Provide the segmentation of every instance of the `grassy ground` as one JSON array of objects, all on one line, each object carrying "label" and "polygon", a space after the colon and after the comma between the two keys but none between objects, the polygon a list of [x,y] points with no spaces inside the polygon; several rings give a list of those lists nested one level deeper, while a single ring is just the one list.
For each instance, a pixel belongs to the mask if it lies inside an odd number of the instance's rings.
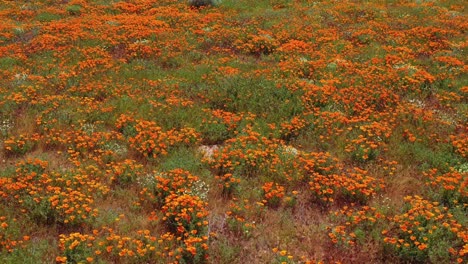
[{"label": "grassy ground", "polygon": [[459,263],[468,263],[468,111],[466,17],[464,1],[343,1],[225,0],[214,5],[193,8],[185,1],[163,0],[119,1],[0,1],[0,205],[0,257],[2,263]]}]

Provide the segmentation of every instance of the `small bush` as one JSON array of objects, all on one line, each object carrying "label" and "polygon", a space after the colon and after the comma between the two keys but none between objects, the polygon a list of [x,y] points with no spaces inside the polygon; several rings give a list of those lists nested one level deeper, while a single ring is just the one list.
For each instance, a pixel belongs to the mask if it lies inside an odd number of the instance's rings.
[{"label": "small bush", "polygon": [[71,5],[67,7],[66,10],[70,15],[72,15],[76,16],[81,15],[82,11],[82,7],[79,5]]},{"label": "small bush", "polygon": [[188,3],[191,7],[196,7],[211,6],[216,4],[216,1],[214,0],[189,0]]}]

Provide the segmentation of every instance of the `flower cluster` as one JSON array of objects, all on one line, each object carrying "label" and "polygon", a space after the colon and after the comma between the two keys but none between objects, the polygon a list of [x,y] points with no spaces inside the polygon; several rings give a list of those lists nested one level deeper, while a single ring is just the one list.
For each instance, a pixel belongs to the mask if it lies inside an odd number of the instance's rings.
[{"label": "flower cluster", "polygon": [[271,182],[266,182],[262,187],[263,192],[263,196],[265,200],[267,205],[274,208],[279,206],[280,205],[282,200],[285,195],[285,191],[283,186],[282,186],[277,183]]},{"label": "flower cluster", "polygon": [[48,171],[48,162],[40,159],[20,161],[16,166],[17,168],[15,176],[7,180],[0,188],[5,201],[17,206],[36,220],[47,223],[60,223],[70,225],[78,225],[91,222],[97,216],[98,212],[94,204],[94,197],[100,194],[104,194],[108,192],[108,188],[96,181],[96,168],[92,167],[63,173]]},{"label": "flower cluster", "polygon": [[229,209],[226,213],[227,223],[229,230],[237,236],[241,236],[245,238],[248,238],[252,236],[252,232],[256,229],[256,220],[263,216],[265,212],[265,205],[260,202],[252,202],[248,200],[240,200],[234,197],[233,200],[229,205]]},{"label": "flower cluster", "polygon": [[135,134],[128,138],[129,145],[145,157],[154,158],[168,153],[169,148],[179,145],[184,145],[195,144],[198,140],[198,136],[197,132],[190,128],[184,128],[179,130],[173,129],[164,132],[161,127],[157,126],[155,122],[142,120],[127,120],[125,116],[121,116],[117,123],[117,128],[123,132],[130,130]]},{"label": "flower cluster", "polygon": [[139,164],[134,160],[127,159],[121,162],[114,162],[107,164],[108,168],[109,169],[105,171],[109,174],[110,181],[118,185],[123,186],[130,184],[137,181],[143,174],[143,165]]},{"label": "flower cluster", "polygon": [[235,193],[238,188],[239,184],[241,181],[241,179],[236,177],[231,173],[224,173],[226,174],[214,176],[219,181],[219,185],[222,189],[222,193],[225,195],[230,196],[234,193]]},{"label": "flower cluster", "polygon": [[329,153],[308,153],[299,158],[299,167],[309,179],[308,183],[313,196],[317,202],[325,204],[333,203],[337,199],[343,199],[350,202],[366,203],[378,192],[384,187],[384,183],[380,180],[368,175],[368,172],[357,167],[350,169],[344,169],[333,159]]},{"label": "flower cluster", "polygon": [[143,188],[140,194],[142,201],[150,202],[154,204],[161,205],[165,202],[167,197],[174,194],[184,194],[190,190],[194,182],[198,181],[199,178],[187,171],[180,169],[176,169],[168,172],[158,173],[155,175],[146,176],[145,182],[142,182]]},{"label": "flower cluster", "polygon": [[4,148],[6,152],[7,155],[22,155],[34,149],[41,137],[39,134],[34,134],[29,136],[27,135],[22,135],[16,136],[18,137],[13,136],[8,139],[4,141]]},{"label": "flower cluster", "polygon": [[18,234],[17,230],[18,228],[17,220],[4,216],[0,216],[0,252],[6,251],[11,253],[15,248],[23,246],[30,238],[30,236],[24,235],[21,238],[21,234]]},{"label": "flower cluster", "polygon": [[216,174],[223,175],[227,173],[231,173],[237,176],[246,177],[251,177],[259,173],[270,170],[274,172],[274,165],[279,163],[280,159],[276,152],[279,142],[263,137],[257,132],[248,130],[246,135],[242,135],[232,139],[226,140],[226,145],[221,149],[215,152],[212,160],[207,161],[209,165],[213,168]]},{"label": "flower cluster", "polygon": [[240,50],[248,53],[256,55],[273,53],[277,48],[278,44],[276,40],[267,32],[259,32],[255,34],[250,33],[243,39],[237,41],[233,44]]},{"label": "flower cluster", "polygon": [[337,244],[346,247],[354,246],[358,243],[364,244],[366,240],[376,239],[368,236],[370,233],[379,227],[386,218],[384,214],[380,213],[373,207],[367,206],[357,207],[353,204],[350,206],[345,206],[333,213],[333,217],[337,218],[340,224],[333,227],[328,228],[329,232],[328,235],[333,244]]},{"label": "flower cluster", "polygon": [[[172,234],[177,237],[184,249],[182,256],[186,261],[202,260],[206,259],[206,252],[208,248],[207,242],[208,238],[207,229],[208,223],[207,218],[208,214],[207,207],[207,203],[198,196],[191,192],[192,186],[199,178],[181,169],[176,169],[165,173],[157,175],[149,179],[144,183],[144,187],[140,194],[143,203],[149,203],[159,209],[162,215],[161,220]],[[150,220],[158,219],[156,216],[158,212],[153,211],[150,216]]]},{"label": "flower cluster", "polygon": [[427,180],[426,184],[429,188],[433,198],[445,205],[452,207],[457,206],[461,206],[465,207],[468,202],[468,172],[463,172],[453,171],[443,174],[439,173],[437,169],[433,169],[423,173]]},{"label": "flower cluster", "polygon": [[[460,154],[462,156],[466,158],[468,158],[468,138],[465,133],[464,136],[452,136],[450,137],[452,142],[453,147],[454,147],[456,152]],[[468,130],[466,127],[465,131],[467,131]]]},{"label": "flower cluster", "polygon": [[346,146],[345,151],[351,153],[353,159],[359,161],[365,161],[374,160],[377,156],[379,152],[378,149],[386,145],[385,143],[391,135],[392,133],[391,125],[386,122],[374,122],[370,124],[360,125],[358,128],[358,136],[351,140],[349,144]]},{"label": "flower cluster", "polygon": [[92,263],[102,261],[128,261],[145,262],[156,259],[163,259],[168,262],[175,263],[182,259],[183,248],[172,248],[171,246],[177,242],[177,238],[173,235],[168,233],[157,236],[153,235],[150,230],[137,230],[133,236],[120,235],[114,230],[106,226],[99,230],[94,230],[90,233],[71,233],[67,235],[64,234],[60,235],[59,244],[61,255],[56,257],[56,263],[68,263],[72,262],[81,263]]},{"label": "flower cluster", "polygon": [[[177,263],[232,262],[234,256],[251,262],[308,263],[307,257],[346,263],[363,262],[445,263],[466,262],[466,249],[468,147],[466,65],[466,14],[462,0],[438,1],[392,1],[391,5],[375,1],[246,1],[183,1],[169,0],[101,1],[68,0],[64,1],[0,1],[0,222],[0,259],[9,262],[54,262],[51,252],[59,253],[56,262],[81,263]],[[281,248],[271,252],[272,243]],[[200,6],[200,2],[220,3]]]},{"label": "flower cluster", "polygon": [[[461,263],[467,261],[468,255],[467,249],[468,237],[468,231],[466,227],[455,219],[454,215],[446,207],[442,207],[439,202],[431,202],[419,196],[409,196],[405,198],[405,209],[402,214],[396,215],[392,218],[393,228],[381,231],[384,236],[384,242],[390,245],[404,259],[410,261],[436,262],[440,261],[445,262],[457,262]],[[447,243],[441,243],[441,241],[447,241]]]}]

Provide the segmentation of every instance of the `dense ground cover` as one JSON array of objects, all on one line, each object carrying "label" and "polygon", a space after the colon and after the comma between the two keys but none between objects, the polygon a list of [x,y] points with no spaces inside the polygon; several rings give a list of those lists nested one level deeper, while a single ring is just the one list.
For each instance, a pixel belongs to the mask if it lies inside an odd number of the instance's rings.
[{"label": "dense ground cover", "polygon": [[463,1],[345,1],[225,0],[216,6],[192,8],[185,1],[165,0],[103,1],[0,1],[0,258],[2,263],[316,263],[468,263],[468,132],[467,21]]}]

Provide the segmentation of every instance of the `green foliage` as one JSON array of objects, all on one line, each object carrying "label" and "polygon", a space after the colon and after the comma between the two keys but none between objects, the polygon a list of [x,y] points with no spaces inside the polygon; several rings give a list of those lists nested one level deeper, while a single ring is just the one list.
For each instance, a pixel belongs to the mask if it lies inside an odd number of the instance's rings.
[{"label": "green foliage", "polygon": [[0,258],[4,264],[15,264],[19,263],[26,264],[49,263],[55,263],[55,257],[53,253],[51,255],[52,249],[56,246],[54,242],[49,240],[36,240],[31,243],[29,243],[23,248],[18,249],[12,252],[0,252]]},{"label": "green foliage", "polygon": [[202,92],[204,92],[210,101],[212,108],[219,109],[235,113],[252,113],[264,119],[269,123],[278,123],[284,120],[288,120],[298,114],[303,110],[302,103],[300,99],[301,91],[294,92],[289,90],[285,87],[276,85],[273,81],[261,78],[252,78],[240,76],[228,77],[230,78],[217,79],[215,84],[210,86],[202,87]]},{"label": "green foliage", "polygon": [[76,16],[81,15],[82,11],[82,7],[79,5],[70,5],[66,7],[66,11],[71,15]]},{"label": "green foliage", "polygon": [[[50,22],[52,21],[61,19],[61,15],[52,13],[45,12],[41,12],[43,13],[39,13],[36,17],[36,21],[37,20],[41,22]],[[70,12],[70,11],[67,7],[67,11]]]},{"label": "green foliage", "polygon": [[192,149],[185,147],[180,147],[173,149],[170,154],[162,158],[158,166],[161,171],[168,171],[176,169],[182,169],[198,175],[206,174],[206,170],[197,153]]},{"label": "green foliage", "polygon": [[396,146],[398,147],[390,151],[399,157],[400,157],[403,163],[407,165],[414,164],[415,160],[419,168],[423,171],[432,168],[438,168],[442,171],[448,171],[450,167],[456,166],[460,164],[462,160],[459,156],[453,153],[450,148],[447,150],[448,145],[436,144],[438,145],[429,146],[425,144],[417,142],[412,143],[408,142],[402,142]]},{"label": "green foliage", "polygon": [[234,137],[234,132],[229,130],[227,125],[222,123],[214,122],[211,123],[207,122],[203,122],[205,123],[201,124],[199,130],[204,144],[211,145],[222,143],[224,141],[230,138]]},{"label": "green foliage", "polygon": [[0,57],[0,69],[5,70],[11,69],[11,68],[15,66],[20,65],[20,61],[18,59],[6,56],[4,57]]},{"label": "green foliage", "polygon": [[230,241],[224,237],[220,237],[213,241],[211,245],[210,252],[210,257],[214,263],[234,263],[238,261],[238,257],[241,252],[241,248],[237,245]]},{"label": "green foliage", "polygon": [[376,159],[379,153],[379,151],[375,149],[363,148],[360,146],[358,146],[351,154],[352,159],[357,162],[363,163],[371,161]]}]

